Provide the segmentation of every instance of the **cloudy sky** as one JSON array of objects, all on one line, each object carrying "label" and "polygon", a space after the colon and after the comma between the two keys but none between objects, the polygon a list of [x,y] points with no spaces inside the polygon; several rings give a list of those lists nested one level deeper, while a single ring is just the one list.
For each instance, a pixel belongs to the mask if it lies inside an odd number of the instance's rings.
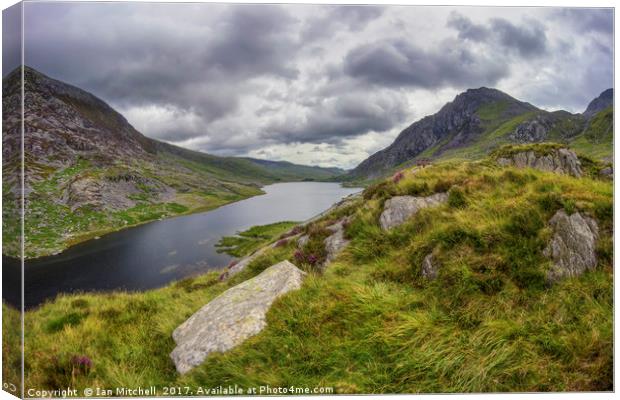
[{"label": "cloudy sky", "polygon": [[589,101],[613,83],[613,17],[610,9],[337,6],[108,3],[25,3],[25,63],[50,76],[82,87],[109,102],[145,135],[194,149],[221,155],[242,155],[307,164],[351,168],[374,152],[390,144],[403,127],[436,110],[466,88],[483,86],[494,87],[546,109],[563,109],[581,113]]}]

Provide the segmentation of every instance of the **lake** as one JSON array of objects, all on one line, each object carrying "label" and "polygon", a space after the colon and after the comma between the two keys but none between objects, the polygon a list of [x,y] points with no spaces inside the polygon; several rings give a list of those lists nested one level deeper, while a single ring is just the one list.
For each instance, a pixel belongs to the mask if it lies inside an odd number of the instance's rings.
[{"label": "lake", "polygon": [[[25,307],[31,308],[58,294],[83,291],[108,291],[117,289],[139,291],[163,286],[172,281],[213,269],[225,267],[234,258],[217,252],[214,246],[222,236],[229,236],[255,225],[262,225],[282,221],[304,221],[327,209],[342,198],[359,191],[359,188],[346,188],[337,183],[310,182],[275,183],[264,187],[265,194],[223,206],[211,211],[157,221],[105,235],[99,239],[87,241],[76,245],[57,255],[27,260],[24,270],[25,280]],[[20,260],[3,256],[3,298],[10,304],[19,305]]]}]

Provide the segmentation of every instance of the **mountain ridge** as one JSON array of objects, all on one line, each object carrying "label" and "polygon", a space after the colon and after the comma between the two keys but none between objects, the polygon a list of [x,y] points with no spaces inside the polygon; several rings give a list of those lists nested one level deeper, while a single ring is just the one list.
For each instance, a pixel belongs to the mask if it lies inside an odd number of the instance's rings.
[{"label": "mountain ridge", "polygon": [[[396,168],[421,158],[437,159],[451,157],[471,159],[480,157],[502,144],[511,143],[528,143],[548,140],[566,143],[574,140],[587,129],[586,121],[613,102],[613,89],[609,89],[591,102],[588,108],[594,115],[572,114],[563,110],[551,112],[540,109],[529,103],[524,102],[496,89],[483,87],[476,89],[469,89],[457,95],[453,101],[447,103],[436,113],[419,119],[404,129],[390,145],[367,158],[347,174],[348,180],[360,180],[373,179],[383,176]],[[585,149],[588,143],[581,143]],[[600,154],[600,146],[596,149]]]}]

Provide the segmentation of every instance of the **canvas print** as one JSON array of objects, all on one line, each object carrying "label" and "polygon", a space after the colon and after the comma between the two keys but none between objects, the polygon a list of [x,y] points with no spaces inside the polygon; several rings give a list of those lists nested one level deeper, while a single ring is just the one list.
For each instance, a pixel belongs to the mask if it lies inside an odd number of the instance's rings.
[{"label": "canvas print", "polygon": [[108,397],[548,392],[613,392],[613,132],[614,8],[183,3],[23,1],[3,10],[2,71],[2,390],[18,397]]}]

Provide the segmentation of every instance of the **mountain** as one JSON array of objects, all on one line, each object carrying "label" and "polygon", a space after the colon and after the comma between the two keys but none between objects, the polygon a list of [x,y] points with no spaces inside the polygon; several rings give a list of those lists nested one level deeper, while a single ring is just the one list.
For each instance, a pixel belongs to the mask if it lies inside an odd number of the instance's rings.
[{"label": "mountain", "polygon": [[[26,254],[36,256],[56,252],[68,245],[119,227],[132,225],[154,219],[210,208],[261,193],[260,185],[281,181],[328,180],[344,172],[338,169],[305,166],[284,162],[265,161],[248,158],[220,157],[183,148],[149,138],[140,133],[120,114],[99,98],[81,89],[48,77],[32,68],[24,67],[24,130],[26,214]],[[21,106],[21,69],[16,69],[3,80],[3,178],[5,254],[18,254],[19,245],[18,200],[20,194],[21,138],[20,116]]]},{"label": "mountain", "polygon": [[613,89],[611,88],[604,91],[596,98],[590,102],[583,114],[585,117],[590,118],[609,107],[613,105]]},{"label": "mountain", "polygon": [[[586,155],[599,158],[610,157],[612,150],[610,133],[614,130],[612,119],[605,118],[611,125],[593,127],[597,131],[588,135],[589,120],[595,120],[598,115],[604,112],[612,113],[613,97],[613,90],[609,89],[591,103],[585,114],[574,114],[564,111],[547,112],[528,103],[520,101],[498,90],[483,87],[476,89],[470,89],[460,94],[451,102],[446,104],[435,114],[423,118],[403,130],[391,145],[369,157],[348,173],[347,178],[351,180],[362,180],[378,178],[421,159],[455,159],[460,160],[481,158],[500,145],[508,143],[528,143],[548,141],[571,144]],[[599,134],[601,130],[608,133]]]}]

